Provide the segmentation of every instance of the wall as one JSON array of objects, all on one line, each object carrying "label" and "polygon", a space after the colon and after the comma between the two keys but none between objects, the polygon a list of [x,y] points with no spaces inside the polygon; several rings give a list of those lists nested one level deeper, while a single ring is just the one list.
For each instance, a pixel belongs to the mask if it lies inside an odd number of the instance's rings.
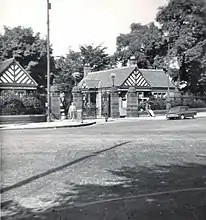
[{"label": "wall", "polygon": [[[154,115],[165,115],[166,114],[166,110],[154,110],[152,111],[156,114]],[[190,108],[190,110],[193,110],[197,112],[206,112],[206,108]],[[144,116],[148,114],[144,111],[142,112],[141,112],[139,110],[139,116]]]},{"label": "wall", "polygon": [[31,123],[46,122],[46,115],[7,115],[5,116],[0,116],[0,124],[18,124]]}]

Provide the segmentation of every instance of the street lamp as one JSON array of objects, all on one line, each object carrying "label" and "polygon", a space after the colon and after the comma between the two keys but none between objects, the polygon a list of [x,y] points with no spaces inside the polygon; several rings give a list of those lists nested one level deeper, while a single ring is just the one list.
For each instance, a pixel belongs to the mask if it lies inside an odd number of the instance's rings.
[{"label": "street lamp", "polygon": [[114,85],[116,74],[115,73],[111,73],[112,85],[113,88],[114,86]]}]

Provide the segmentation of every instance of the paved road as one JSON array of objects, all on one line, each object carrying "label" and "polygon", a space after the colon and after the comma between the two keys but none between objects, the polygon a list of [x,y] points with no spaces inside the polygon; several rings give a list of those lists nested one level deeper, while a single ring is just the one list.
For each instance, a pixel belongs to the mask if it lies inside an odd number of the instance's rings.
[{"label": "paved road", "polygon": [[130,121],[119,123],[112,123],[94,125],[90,127],[78,128],[14,131],[7,131],[1,132],[2,166],[3,179],[1,188],[3,219],[115,219],[156,219],[197,219],[206,219],[206,118],[200,118],[195,120],[185,120],[169,121],[163,120]]}]

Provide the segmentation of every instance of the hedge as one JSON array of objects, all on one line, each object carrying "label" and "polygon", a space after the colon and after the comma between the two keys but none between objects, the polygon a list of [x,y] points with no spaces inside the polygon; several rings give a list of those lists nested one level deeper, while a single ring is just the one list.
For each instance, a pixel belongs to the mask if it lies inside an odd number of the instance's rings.
[{"label": "hedge", "polygon": [[[184,98],[183,101],[181,99],[173,100],[171,102],[171,106],[173,107],[183,105],[187,106],[191,108],[205,108],[206,106],[206,97],[205,99],[195,98],[191,98],[187,97],[189,98]],[[148,102],[151,106],[151,109],[154,110],[165,110],[166,108],[166,101],[165,99],[157,98],[150,98],[148,101]],[[138,106],[139,112],[141,109],[145,110],[145,103],[140,103]]]},{"label": "hedge", "polygon": [[1,91],[0,102],[0,115],[19,115],[38,114],[43,114],[44,112],[44,105],[39,99],[36,94],[33,93],[29,94],[21,94],[21,95],[13,91],[3,91],[2,93]]}]

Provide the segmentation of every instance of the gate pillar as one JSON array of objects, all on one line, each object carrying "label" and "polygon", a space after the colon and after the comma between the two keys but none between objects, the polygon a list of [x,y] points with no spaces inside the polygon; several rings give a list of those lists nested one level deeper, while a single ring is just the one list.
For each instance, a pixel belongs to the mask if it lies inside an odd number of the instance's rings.
[{"label": "gate pillar", "polygon": [[135,87],[129,87],[127,95],[127,117],[138,117],[138,93],[136,91]]},{"label": "gate pillar", "polygon": [[51,101],[51,118],[52,120],[57,119],[59,120],[61,118],[60,109],[60,93],[57,87],[57,86],[52,85],[50,89],[51,93],[50,92],[51,97],[50,95]]},{"label": "gate pillar", "polygon": [[116,87],[112,87],[111,89],[110,104],[110,117],[112,118],[116,118],[120,117],[119,110],[119,97],[118,92]]},{"label": "gate pillar", "polygon": [[77,114],[76,117],[78,120],[82,120],[82,104],[83,100],[82,99],[82,95],[81,88],[77,86],[75,86],[72,91],[73,98],[73,102],[75,105],[77,110]]}]

